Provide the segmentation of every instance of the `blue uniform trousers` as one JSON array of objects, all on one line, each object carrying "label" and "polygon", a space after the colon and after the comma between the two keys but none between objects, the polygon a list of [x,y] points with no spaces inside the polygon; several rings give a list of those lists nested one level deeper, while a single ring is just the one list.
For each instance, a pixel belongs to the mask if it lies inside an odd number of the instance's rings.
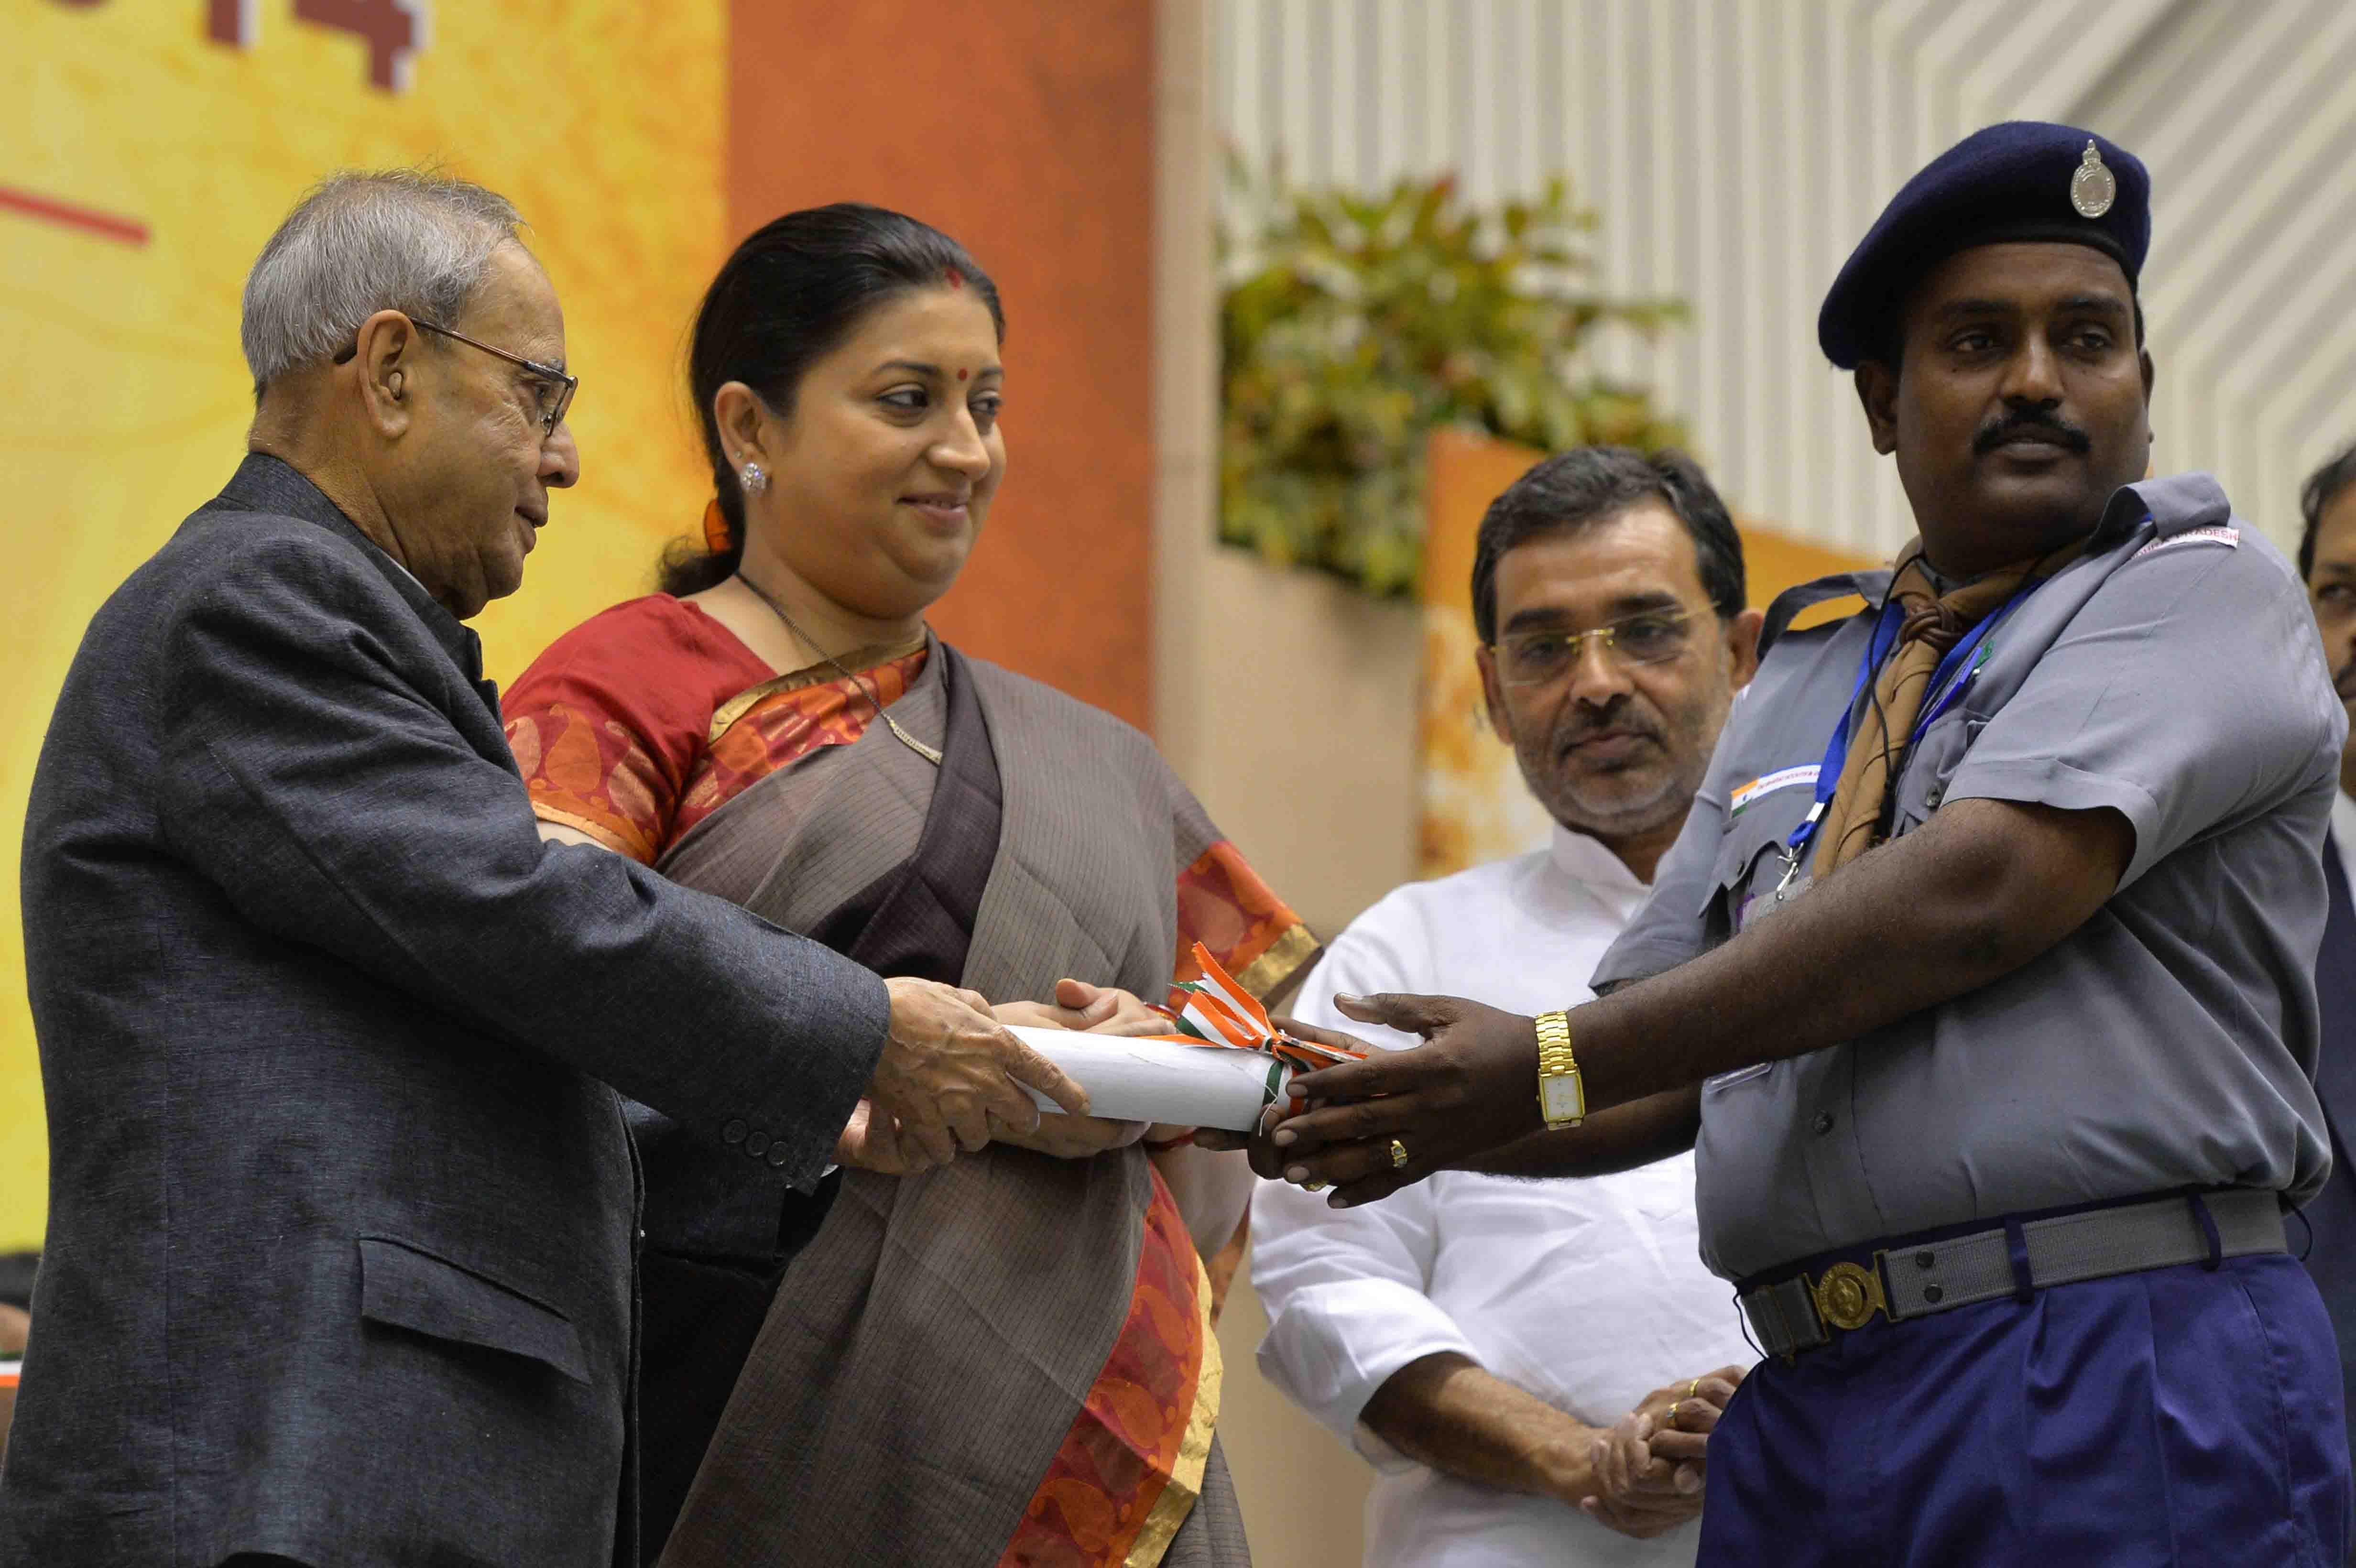
[{"label": "blue uniform trousers", "polygon": [[1901,1323],[1879,1318],[1789,1361],[1770,1358],[1739,1389],[1711,1438],[1699,1563],[1708,1568],[1996,1568],[2223,1564],[2340,1568],[2349,1558],[2351,1492],[2339,1360],[2330,1321],[2306,1270],[2277,1253],[2155,1270],[2073,1284]]}]

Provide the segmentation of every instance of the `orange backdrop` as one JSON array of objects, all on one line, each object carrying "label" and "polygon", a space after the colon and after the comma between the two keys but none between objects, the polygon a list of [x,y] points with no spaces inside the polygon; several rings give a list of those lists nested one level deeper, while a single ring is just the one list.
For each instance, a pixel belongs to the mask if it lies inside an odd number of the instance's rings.
[{"label": "orange backdrop", "polygon": [[[1153,7],[1138,0],[1059,0],[1053,5],[980,6],[967,0],[862,0],[851,5],[777,5],[771,0],[733,0],[728,193],[732,242],[784,211],[839,199],[861,199],[906,211],[958,237],[999,283],[1009,319],[1006,432],[1010,472],[970,567],[933,618],[943,634],[973,652],[1043,678],[1142,726],[1150,721],[1151,91]],[[681,496],[680,528],[700,515],[701,497]]]}]

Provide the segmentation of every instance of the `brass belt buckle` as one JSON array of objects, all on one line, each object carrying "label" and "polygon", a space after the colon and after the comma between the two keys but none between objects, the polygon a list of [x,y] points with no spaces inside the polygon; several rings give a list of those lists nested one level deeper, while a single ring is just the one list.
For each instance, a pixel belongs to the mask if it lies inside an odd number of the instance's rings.
[{"label": "brass belt buckle", "polygon": [[1878,1309],[1887,1317],[1891,1316],[1879,1271],[1879,1254],[1876,1254],[1874,1269],[1850,1262],[1837,1263],[1807,1284],[1808,1292],[1821,1319],[1830,1327],[1849,1331],[1865,1326]]}]

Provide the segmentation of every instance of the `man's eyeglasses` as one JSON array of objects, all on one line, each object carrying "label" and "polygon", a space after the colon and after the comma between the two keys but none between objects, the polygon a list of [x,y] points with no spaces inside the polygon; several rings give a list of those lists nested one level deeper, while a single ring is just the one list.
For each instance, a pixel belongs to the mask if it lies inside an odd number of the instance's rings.
[{"label": "man's eyeglasses", "polygon": [[[445,336],[520,367],[531,376],[538,414],[545,439],[551,439],[564,419],[579,386],[578,378],[560,369],[509,352],[423,318],[409,318],[419,330]],[[357,339],[334,357],[334,364],[347,363],[357,355]]]},{"label": "man's eyeglasses", "polygon": [[1695,616],[1685,613],[1655,613],[1637,615],[1585,632],[1567,632],[1549,629],[1507,634],[1493,645],[1501,679],[1508,686],[1538,686],[1556,680],[1579,664],[1590,640],[1624,667],[1644,667],[1669,662],[1686,651],[1690,643]]}]

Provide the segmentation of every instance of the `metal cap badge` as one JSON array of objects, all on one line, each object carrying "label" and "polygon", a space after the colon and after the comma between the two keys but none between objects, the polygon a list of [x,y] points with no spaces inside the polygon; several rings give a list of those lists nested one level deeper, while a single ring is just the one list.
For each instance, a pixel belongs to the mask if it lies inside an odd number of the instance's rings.
[{"label": "metal cap badge", "polygon": [[2072,207],[2080,216],[2091,220],[2100,219],[2109,211],[2116,197],[2116,181],[2111,170],[2104,164],[2094,141],[2089,138],[2083,152],[2082,163],[2072,175],[2070,185],[2070,195]]}]

